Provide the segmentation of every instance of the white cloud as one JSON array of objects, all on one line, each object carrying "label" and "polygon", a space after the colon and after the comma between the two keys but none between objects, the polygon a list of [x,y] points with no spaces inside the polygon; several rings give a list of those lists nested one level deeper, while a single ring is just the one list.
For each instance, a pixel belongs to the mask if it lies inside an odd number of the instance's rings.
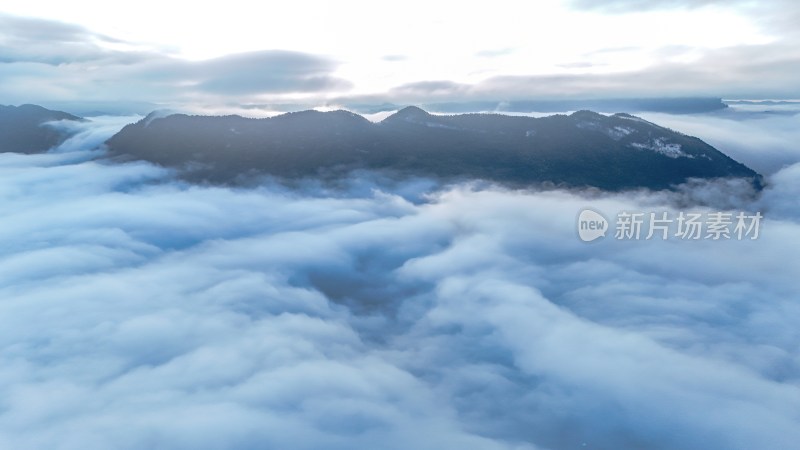
[{"label": "white cloud", "polygon": [[[0,241],[0,271],[5,276],[0,291],[0,445],[5,448],[318,448],[475,448],[498,449],[618,448],[791,449],[800,438],[800,374],[796,261],[800,215],[790,205],[797,192],[798,165],[779,172],[761,200],[736,206],[763,209],[767,216],[757,241],[579,241],[574,228],[577,212],[588,205],[609,215],[624,209],[670,210],[675,197],[644,194],[583,196],[565,192],[527,192],[465,186],[440,188],[424,201],[409,201],[389,191],[385,180],[365,177],[339,189],[308,183],[291,188],[268,184],[254,189],[199,187],[172,181],[166,171],[143,163],[109,164],[94,161],[95,152],[76,151],[42,155],[0,154]],[[418,181],[393,187],[415,199],[431,186]],[[83,124],[88,129],[107,127],[101,121]]]}]

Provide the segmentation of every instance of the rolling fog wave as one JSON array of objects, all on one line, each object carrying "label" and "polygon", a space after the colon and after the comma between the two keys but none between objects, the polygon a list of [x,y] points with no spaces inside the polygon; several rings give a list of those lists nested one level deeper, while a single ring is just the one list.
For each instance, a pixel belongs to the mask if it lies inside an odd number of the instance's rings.
[{"label": "rolling fog wave", "polygon": [[292,189],[269,183],[251,189],[193,186],[175,180],[168,171],[145,163],[114,164],[97,160],[87,144],[44,155],[0,154],[0,447],[20,449],[150,448],[193,449],[245,448],[548,449],[591,448],[706,449],[792,449],[800,442],[800,311],[798,266],[800,215],[794,207],[800,188],[800,164],[779,170],[760,199],[741,207],[765,211],[760,238],[752,241],[579,241],[574,230],[577,212],[587,206],[606,212],[676,210],[668,194],[583,195],[561,191],[533,192],[472,185],[439,186],[417,181],[400,189],[364,180],[335,195],[311,184]]}]

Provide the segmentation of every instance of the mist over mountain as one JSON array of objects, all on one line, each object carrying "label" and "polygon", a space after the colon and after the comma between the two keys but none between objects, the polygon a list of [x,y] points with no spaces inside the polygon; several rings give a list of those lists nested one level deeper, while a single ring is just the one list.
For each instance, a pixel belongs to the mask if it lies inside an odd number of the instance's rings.
[{"label": "mist over mountain", "polygon": [[[575,214],[587,205],[611,216],[618,211],[666,211],[674,218],[684,209],[671,200],[680,192],[604,192],[516,190],[474,183],[429,188],[417,182],[424,201],[414,202],[364,176],[349,178],[352,188],[334,194],[307,183],[297,189],[266,182],[250,188],[190,184],[172,177],[175,173],[142,161],[113,164],[98,160],[94,144],[103,140],[86,139],[87,146],[64,144],[45,154],[0,153],[0,240],[0,380],[0,448],[19,450],[64,449],[373,449],[568,450],[572,449],[725,450],[795,450],[800,439],[800,372],[798,280],[800,162],[775,173],[759,198],[730,206],[736,210],[765,212],[758,240],[620,240],[609,237],[587,245],[575,235]],[[106,132],[107,124],[93,119],[77,123],[78,137]],[[711,192],[714,182],[694,184],[693,193]],[[719,194],[730,196],[729,186],[721,184]]]},{"label": "mist over mountain", "polygon": [[[362,171],[333,188],[309,182],[289,186],[265,180],[248,188],[191,184],[147,160],[108,164],[99,148],[121,129],[173,132],[167,125],[184,122],[187,147],[215,149],[217,136],[250,136],[256,155],[267,138],[306,156],[325,137],[343,148],[357,135],[371,143],[384,132],[400,138],[393,152],[418,145],[420,158],[457,136],[462,149],[518,138],[578,136],[589,141],[627,142],[618,152],[643,152],[671,160],[708,161],[688,145],[695,140],[626,114],[607,116],[586,112],[536,119],[490,115],[436,116],[411,107],[377,125],[349,112],[302,112],[266,120],[151,114],[148,118],[98,117],[52,124],[72,137],[43,154],[0,153],[0,192],[3,196],[0,267],[7,281],[0,288],[1,398],[8,399],[0,419],[0,448],[148,448],[154,443],[173,449],[261,448],[448,448],[556,450],[577,448],[652,449],[793,449],[798,439],[797,279],[799,163],[768,175],[767,186],[757,198],[735,198],[734,184],[704,179],[688,185],[694,198],[714,196],[734,201],[724,211],[764,211],[759,240],[620,240],[609,237],[588,246],[575,236],[575,214],[588,205],[610,216],[619,211],[668,211],[672,218],[684,210],[684,191],[599,192],[522,189],[480,183],[446,184],[404,176],[392,187]],[[763,156],[762,135],[781,136],[790,149],[796,133],[779,133],[787,117],[768,117],[740,155],[748,162]],[[204,169],[198,155],[173,153],[159,148],[176,159],[168,166],[213,173],[213,158]],[[421,173],[428,159],[417,159],[404,172]],[[746,121],[725,126],[751,131]],[[716,211],[692,202],[692,211]],[[337,159],[334,151],[313,156]]]},{"label": "mist over mountain", "polygon": [[118,158],[140,159],[183,170],[183,176],[191,180],[225,184],[242,182],[252,176],[267,175],[289,178],[306,177],[341,177],[356,169],[386,170],[398,173],[452,180],[480,179],[515,186],[551,185],[569,187],[594,187],[607,190],[646,188],[668,189],[694,178],[748,178],[759,184],[759,175],[701,140],[664,128],[631,115],[621,113],[608,116],[588,111],[538,118],[494,114],[432,115],[417,107],[406,107],[377,124],[348,111],[321,112],[312,110],[286,114],[266,119],[250,119],[237,116],[192,116],[177,114],[164,117],[154,114],[126,127],[107,142],[111,155]]},{"label": "mist over mountain", "polygon": [[65,112],[50,110],[37,105],[24,104],[20,106],[6,106],[0,105],[0,152],[35,153],[43,152],[63,142],[71,135],[62,129],[46,126],[47,122],[62,121],[81,121],[81,118]]}]

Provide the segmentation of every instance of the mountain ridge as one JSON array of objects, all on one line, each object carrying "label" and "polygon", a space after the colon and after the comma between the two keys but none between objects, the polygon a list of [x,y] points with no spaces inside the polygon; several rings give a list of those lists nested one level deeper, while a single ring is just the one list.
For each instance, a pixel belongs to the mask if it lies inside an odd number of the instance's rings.
[{"label": "mountain ridge", "polygon": [[413,105],[400,110],[376,124],[357,114],[342,110],[323,112],[313,110],[290,113],[263,119],[250,119],[239,116],[192,116],[181,114],[145,119],[126,127],[106,142],[112,157],[146,160],[169,167],[183,169],[182,175],[189,180],[225,184],[236,183],[249,176],[269,175],[288,178],[308,176],[343,176],[355,169],[389,170],[400,173],[451,179],[481,179],[516,186],[532,185],[545,183],[573,187],[595,187],[608,190],[644,188],[669,189],[692,178],[744,177],[752,179],[755,185],[760,184],[760,175],[699,139],[673,131],[629,114],[621,113],[608,116],[585,110],[566,115],[556,115],[537,118],[496,114],[433,115]]},{"label": "mountain ridge", "polygon": [[49,110],[41,106],[30,104],[24,104],[19,106],[8,106],[0,105],[0,152],[35,153],[41,153],[64,142],[71,135],[67,132],[43,125],[49,122],[65,120],[74,121],[83,121],[84,119],[62,111]]}]

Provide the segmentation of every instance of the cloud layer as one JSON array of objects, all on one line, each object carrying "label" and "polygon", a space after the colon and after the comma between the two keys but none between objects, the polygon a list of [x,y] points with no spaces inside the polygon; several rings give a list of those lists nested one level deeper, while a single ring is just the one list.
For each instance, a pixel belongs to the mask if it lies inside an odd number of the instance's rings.
[{"label": "cloud layer", "polygon": [[4,203],[0,231],[0,381],[0,447],[22,449],[55,448],[416,448],[555,449],[582,448],[715,449],[793,449],[800,438],[800,386],[797,259],[800,216],[794,208],[800,177],[798,165],[782,170],[759,202],[740,207],[764,210],[767,217],[757,241],[578,241],[574,221],[579,210],[588,205],[610,215],[622,210],[672,210],[669,196],[644,194],[587,197],[564,192],[524,192],[466,185],[434,188],[419,181],[392,188],[355,179],[352,186],[328,192],[312,183],[291,189],[269,184],[249,190],[190,186],[173,181],[165,170],[141,163],[109,164],[92,159],[97,154],[72,147],[47,155],[0,154],[0,194]]}]

